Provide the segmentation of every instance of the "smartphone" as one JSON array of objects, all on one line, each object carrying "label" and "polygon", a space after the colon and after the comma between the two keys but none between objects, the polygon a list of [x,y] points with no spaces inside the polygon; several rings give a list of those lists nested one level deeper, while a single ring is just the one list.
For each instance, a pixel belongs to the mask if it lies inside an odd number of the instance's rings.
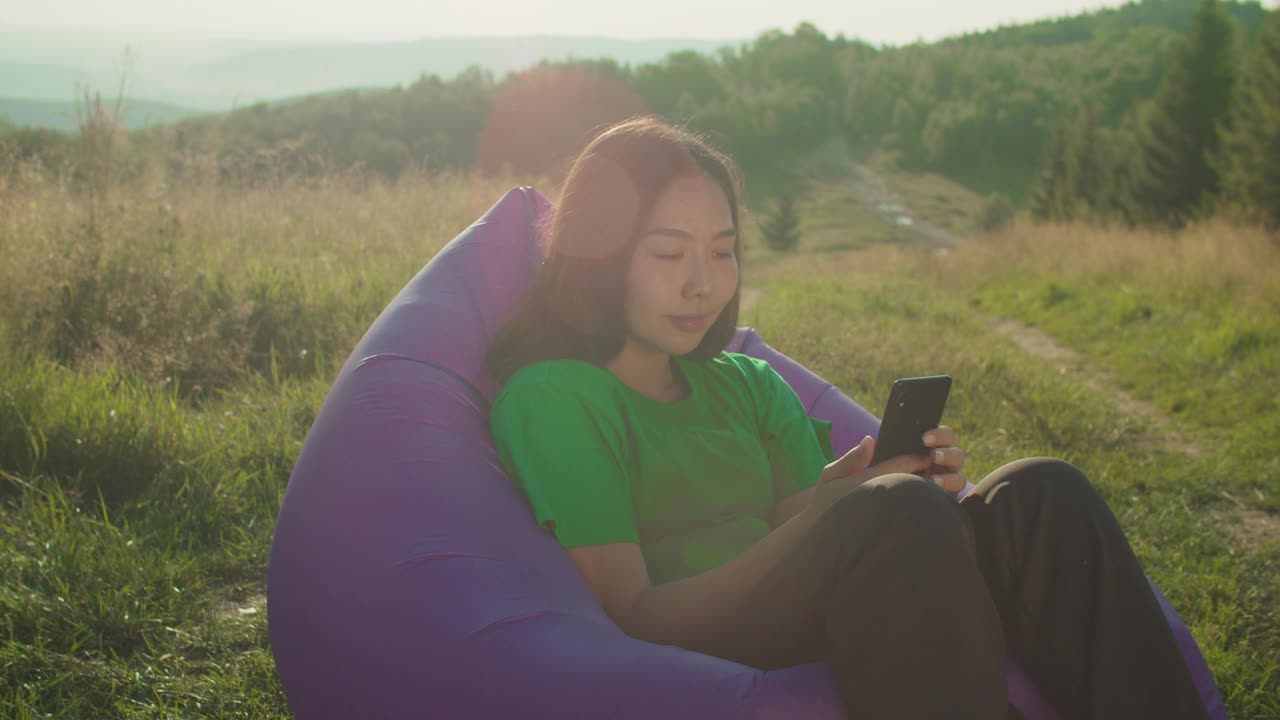
[{"label": "smartphone", "polygon": [[872,465],[896,456],[927,453],[929,449],[924,445],[922,436],[925,432],[939,426],[953,379],[947,375],[930,376],[898,379],[893,383],[882,419],[876,442]]}]

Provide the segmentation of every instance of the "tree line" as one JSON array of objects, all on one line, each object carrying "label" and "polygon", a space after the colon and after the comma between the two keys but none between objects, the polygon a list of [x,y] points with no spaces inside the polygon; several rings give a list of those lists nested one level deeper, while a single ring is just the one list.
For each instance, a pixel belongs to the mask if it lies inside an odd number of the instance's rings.
[{"label": "tree line", "polygon": [[1223,212],[1274,228],[1280,227],[1280,16],[1265,17],[1256,40],[1243,55],[1238,46],[1238,29],[1220,3],[1208,0],[1201,4],[1188,31],[1172,46],[1170,63],[1152,95],[1139,101],[1117,122],[1107,123],[1102,108],[1088,99],[1078,102],[1058,125],[1048,145],[1030,203],[1031,214],[1042,220],[1118,220],[1129,223],[1177,226],[1210,213]]},{"label": "tree line", "polygon": [[[215,151],[219,177],[251,181],[265,175],[318,173],[357,166],[392,178],[410,169],[545,172],[572,155],[600,125],[637,112],[653,112],[709,134],[755,177],[776,173],[797,155],[837,137],[862,154],[878,149],[903,168],[939,172],[983,192],[999,192],[1045,219],[1089,218],[1178,223],[1217,207],[1228,187],[1234,208],[1252,217],[1275,216],[1274,172],[1276,115],[1274,14],[1257,3],[1204,0],[1144,0],[1118,8],[967,35],[931,44],[881,48],[840,35],[829,37],[807,22],[789,32],[770,31],[745,44],[711,53],[681,52],[635,67],[604,59],[551,62],[500,79],[474,66],[449,81],[430,74],[392,89],[342,91],[279,104],[266,103],[130,134],[135,148],[154,148],[171,171],[188,171],[198,157]],[[47,131],[11,129],[0,133],[9,159],[37,157],[54,166],[75,165],[76,139]]]}]

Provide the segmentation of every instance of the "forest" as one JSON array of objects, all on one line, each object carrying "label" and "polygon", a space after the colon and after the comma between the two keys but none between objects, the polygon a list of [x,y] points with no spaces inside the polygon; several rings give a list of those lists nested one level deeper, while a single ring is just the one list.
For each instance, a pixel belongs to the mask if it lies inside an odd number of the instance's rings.
[{"label": "forest", "polygon": [[[750,178],[785,174],[794,157],[839,137],[860,157],[879,151],[897,168],[940,173],[985,194],[996,193],[1039,218],[1173,225],[1220,211],[1274,228],[1280,220],[1280,19],[1256,2],[1145,0],[1122,7],[962,36],[931,44],[879,48],[841,35],[831,38],[810,24],[762,33],[753,42],[714,53],[674,52],[655,64],[621,65],[609,58],[547,62],[500,79],[475,66],[450,79],[425,74],[408,86],[335,92],[277,104],[266,103],[131,133],[126,173],[163,163],[169,173],[212,172],[226,179],[258,181],[265,175],[309,175],[357,167],[393,178],[408,170],[543,173],[565,162],[601,124],[649,111],[707,133],[738,160]],[[78,143],[95,142],[82,126],[109,124],[110,108],[86,96],[79,134],[0,126],[0,157],[9,168],[30,160],[72,176],[86,173]],[[215,154],[216,168],[197,160]]]}]

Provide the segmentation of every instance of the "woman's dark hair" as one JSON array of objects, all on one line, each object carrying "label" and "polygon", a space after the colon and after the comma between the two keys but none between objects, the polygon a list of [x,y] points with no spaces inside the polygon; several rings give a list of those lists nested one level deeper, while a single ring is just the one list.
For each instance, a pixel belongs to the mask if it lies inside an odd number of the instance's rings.
[{"label": "woman's dark hair", "polygon": [[[551,224],[544,259],[518,309],[491,342],[486,359],[491,373],[500,384],[526,364],[548,359],[578,359],[601,365],[621,351],[627,335],[624,295],[631,254],[658,196],[672,179],[704,172],[718,183],[728,200],[734,228],[740,231],[733,251],[740,258],[741,232],[738,201],[741,177],[734,162],[699,136],[648,115],[613,124],[596,135],[571,164]],[[684,356],[703,363],[719,354],[731,338],[739,317],[740,274],[738,288],[697,347]]]}]

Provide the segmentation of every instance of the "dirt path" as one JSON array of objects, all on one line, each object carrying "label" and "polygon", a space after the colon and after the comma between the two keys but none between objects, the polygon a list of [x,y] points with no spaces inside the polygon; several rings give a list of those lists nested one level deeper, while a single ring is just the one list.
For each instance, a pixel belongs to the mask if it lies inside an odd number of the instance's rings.
[{"label": "dirt path", "polygon": [[227,619],[255,615],[265,608],[267,600],[265,594],[258,593],[238,601],[226,600],[218,604],[215,610],[215,614],[223,619]]},{"label": "dirt path", "polygon": [[[1008,318],[987,318],[988,325],[998,334],[1010,340],[1026,353],[1057,366],[1061,374],[1071,376],[1074,380],[1107,397],[1113,405],[1125,414],[1146,419],[1153,428],[1152,434],[1144,435],[1138,443],[1141,447],[1198,457],[1205,456],[1204,448],[1184,437],[1173,428],[1170,417],[1157,407],[1126,392],[1108,372],[1090,363],[1077,352],[1058,343],[1053,337],[1038,329]],[[1211,511],[1220,527],[1240,545],[1255,549],[1267,545],[1280,546],[1280,516],[1250,507],[1224,491],[1223,496],[1236,504],[1236,508]]]},{"label": "dirt path", "polygon": [[[985,322],[998,334],[1010,340],[1026,353],[1055,365],[1063,375],[1071,375],[1074,379],[1109,399],[1121,412],[1146,419],[1155,430],[1155,436],[1148,440],[1152,447],[1199,457],[1204,454],[1203,448],[1180,436],[1172,427],[1171,418],[1159,408],[1128,393],[1108,371],[1099,367],[1042,331],[1012,319],[985,317]],[[911,211],[872,168],[864,164],[853,163],[850,167],[849,183],[852,197],[866,209],[916,234],[939,252],[946,252],[960,244],[963,240],[947,230],[913,217]],[[743,310],[754,306],[763,294],[758,290],[752,295],[743,290]]]},{"label": "dirt path", "polygon": [[986,318],[987,324],[998,334],[1010,340],[1026,353],[1056,366],[1061,374],[1071,376],[1074,380],[1107,397],[1122,413],[1147,419],[1158,432],[1157,436],[1147,440],[1151,447],[1198,457],[1203,456],[1204,449],[1183,437],[1171,427],[1171,418],[1159,408],[1126,392],[1110,373],[1090,363],[1077,352],[1060,344],[1051,336],[1039,329],[1008,318]]},{"label": "dirt path", "polygon": [[1231,510],[1216,511],[1214,515],[1233,538],[1247,547],[1259,547],[1263,545],[1271,545],[1280,546],[1280,517],[1262,510],[1243,508]]},{"label": "dirt path", "polygon": [[[1204,449],[1183,437],[1171,427],[1171,419],[1161,410],[1152,404],[1138,398],[1123,390],[1109,372],[1092,365],[1077,352],[1058,343],[1053,337],[1038,329],[1009,318],[996,318],[986,317],[985,322],[997,334],[1010,340],[1024,352],[1056,366],[1062,375],[1070,375],[1074,380],[1107,397],[1122,413],[1146,419],[1157,432],[1156,436],[1147,438],[1145,442],[1147,447],[1198,457],[1204,456]],[[744,314],[757,305],[764,295],[763,289],[743,288],[740,313]]]},{"label": "dirt path", "polygon": [[868,210],[879,215],[887,222],[920,236],[929,245],[939,248],[953,248],[959,243],[959,238],[949,231],[912,215],[910,210],[875,171],[867,165],[856,163],[850,165],[851,170],[849,179],[852,196]]},{"label": "dirt path", "polygon": [[[1205,452],[1201,446],[1184,438],[1172,428],[1170,418],[1157,407],[1124,391],[1106,371],[1091,365],[1077,352],[1060,344],[1045,332],[1012,319],[987,317],[986,322],[995,333],[1010,340],[1024,352],[1057,366],[1062,375],[1071,375],[1074,380],[1107,397],[1121,412],[1146,419],[1155,430],[1155,434],[1146,436],[1138,442],[1144,447],[1201,458]],[[1237,508],[1213,512],[1221,526],[1241,545],[1255,548],[1265,545],[1280,545],[1280,517],[1261,510],[1251,509],[1236,500]],[[743,316],[764,297],[764,291],[756,288],[743,288],[740,309]]]}]

